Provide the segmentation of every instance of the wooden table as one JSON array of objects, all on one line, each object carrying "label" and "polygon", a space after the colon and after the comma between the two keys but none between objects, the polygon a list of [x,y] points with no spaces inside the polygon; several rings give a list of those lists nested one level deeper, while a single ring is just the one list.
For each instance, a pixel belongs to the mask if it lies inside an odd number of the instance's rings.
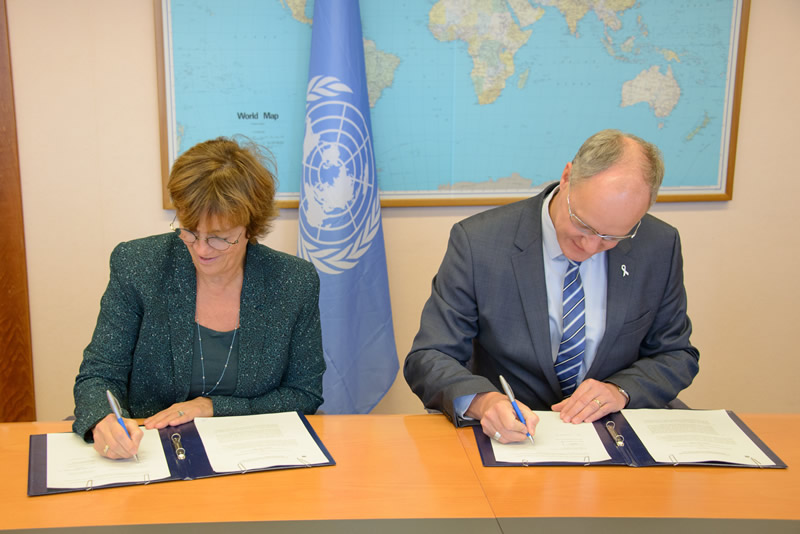
[{"label": "wooden table", "polygon": [[[586,531],[580,524],[606,525],[602,532],[656,532],[667,531],[684,533],[691,532],[800,532],[800,414],[752,415],[736,414],[790,467],[786,469],[765,469],[682,466],[633,468],[616,466],[514,467],[483,468],[472,429],[457,429],[458,434],[495,514],[504,532],[530,532],[529,522],[518,519],[558,517],[559,521],[540,522],[540,527],[562,523],[564,518],[608,518],[604,521],[570,521],[572,531]],[[641,518],[653,518],[658,520],[648,521]]]},{"label": "wooden table", "polygon": [[576,467],[483,468],[471,429],[455,429],[442,415],[377,415],[313,416],[308,418],[336,461],[337,466],[254,473],[27,498],[28,435],[70,430],[68,422],[0,424],[0,463],[3,475],[0,487],[0,529],[62,528],[96,526],[95,532],[122,532],[116,525],[132,525],[123,532],[161,530],[173,533],[222,531],[234,521],[239,532],[262,532],[267,521],[271,531],[310,532],[323,529],[329,532],[521,532],[540,527],[559,532],[603,525],[618,532],[639,530],[650,522],[691,522],[679,528],[685,534],[695,527],[702,532],[712,519],[726,530],[737,527],[768,532],[800,532],[800,415],[739,415],[790,467],[782,470],[697,467]]}]

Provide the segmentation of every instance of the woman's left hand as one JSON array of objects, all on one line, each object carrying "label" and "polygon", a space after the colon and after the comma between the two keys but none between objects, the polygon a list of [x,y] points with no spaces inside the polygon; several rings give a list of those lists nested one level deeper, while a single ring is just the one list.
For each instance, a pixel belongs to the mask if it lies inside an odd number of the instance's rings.
[{"label": "woman's left hand", "polygon": [[169,426],[176,426],[193,420],[197,417],[209,417],[213,416],[213,405],[211,399],[204,397],[198,397],[189,401],[174,404],[168,408],[151,416],[144,421],[144,426],[148,429],[159,429]]}]

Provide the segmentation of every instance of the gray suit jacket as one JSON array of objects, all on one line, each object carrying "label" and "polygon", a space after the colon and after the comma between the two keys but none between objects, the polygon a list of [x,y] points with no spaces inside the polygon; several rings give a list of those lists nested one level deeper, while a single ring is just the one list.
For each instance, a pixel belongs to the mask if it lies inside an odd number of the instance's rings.
[{"label": "gray suit jacket", "polygon": [[[91,343],[87,346],[74,389],[76,419],[72,429],[82,437],[110,411],[104,391],[111,390],[119,399],[126,417],[145,418],[187,398],[190,388],[195,330],[196,271],[185,245],[173,232],[122,243],[112,252],[110,280],[101,302],[100,312]],[[322,402],[322,378],[325,368],[322,350],[319,308],[319,279],[313,266],[305,261],[258,244],[247,244],[240,311],[238,378],[233,396],[211,396],[215,415],[240,415],[300,410],[313,414]]]},{"label": "gray suit jacket", "polygon": [[[546,410],[563,398],[554,369],[550,339],[541,232],[541,211],[543,200],[556,184],[534,197],[478,214],[454,225],[446,254],[432,285],[432,293],[423,310],[420,327],[404,366],[405,379],[427,408],[443,411],[457,424],[463,424],[454,414],[453,401],[460,396],[500,390],[498,375],[506,377],[518,399],[533,409]],[[699,353],[690,343],[691,324],[687,315],[680,243],[678,230],[647,214],[635,238],[622,241],[607,253],[607,319],[605,333],[586,377],[616,383],[630,394],[629,408],[663,407],[691,383],[698,370]],[[630,275],[623,276],[622,265]]]}]

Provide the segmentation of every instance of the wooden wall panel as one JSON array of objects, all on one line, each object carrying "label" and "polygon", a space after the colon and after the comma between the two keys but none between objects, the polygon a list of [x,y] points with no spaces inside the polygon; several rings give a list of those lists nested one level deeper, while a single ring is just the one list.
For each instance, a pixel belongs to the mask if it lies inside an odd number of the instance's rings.
[{"label": "wooden wall panel", "polygon": [[6,0],[0,0],[0,421],[35,421],[35,404],[26,260],[18,152],[6,5]]}]

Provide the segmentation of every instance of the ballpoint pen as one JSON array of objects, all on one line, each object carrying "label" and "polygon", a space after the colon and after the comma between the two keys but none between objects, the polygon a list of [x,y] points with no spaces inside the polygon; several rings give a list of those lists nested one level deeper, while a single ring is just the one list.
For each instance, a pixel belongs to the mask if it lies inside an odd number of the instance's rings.
[{"label": "ballpoint pen", "polygon": [[[516,401],[512,390],[510,386],[503,376],[499,374],[499,379],[504,390],[510,402],[516,413],[519,420],[524,424],[526,424],[526,421]],[[529,438],[532,445],[534,442],[533,438],[529,432],[526,432],[527,437]]]},{"label": "ballpoint pen", "polygon": [[[122,418],[119,403],[116,398],[110,390],[106,391],[108,401],[111,409],[114,415],[119,423],[122,427],[128,437],[131,438],[131,436]],[[138,454],[134,454],[134,459],[139,462]]]}]

